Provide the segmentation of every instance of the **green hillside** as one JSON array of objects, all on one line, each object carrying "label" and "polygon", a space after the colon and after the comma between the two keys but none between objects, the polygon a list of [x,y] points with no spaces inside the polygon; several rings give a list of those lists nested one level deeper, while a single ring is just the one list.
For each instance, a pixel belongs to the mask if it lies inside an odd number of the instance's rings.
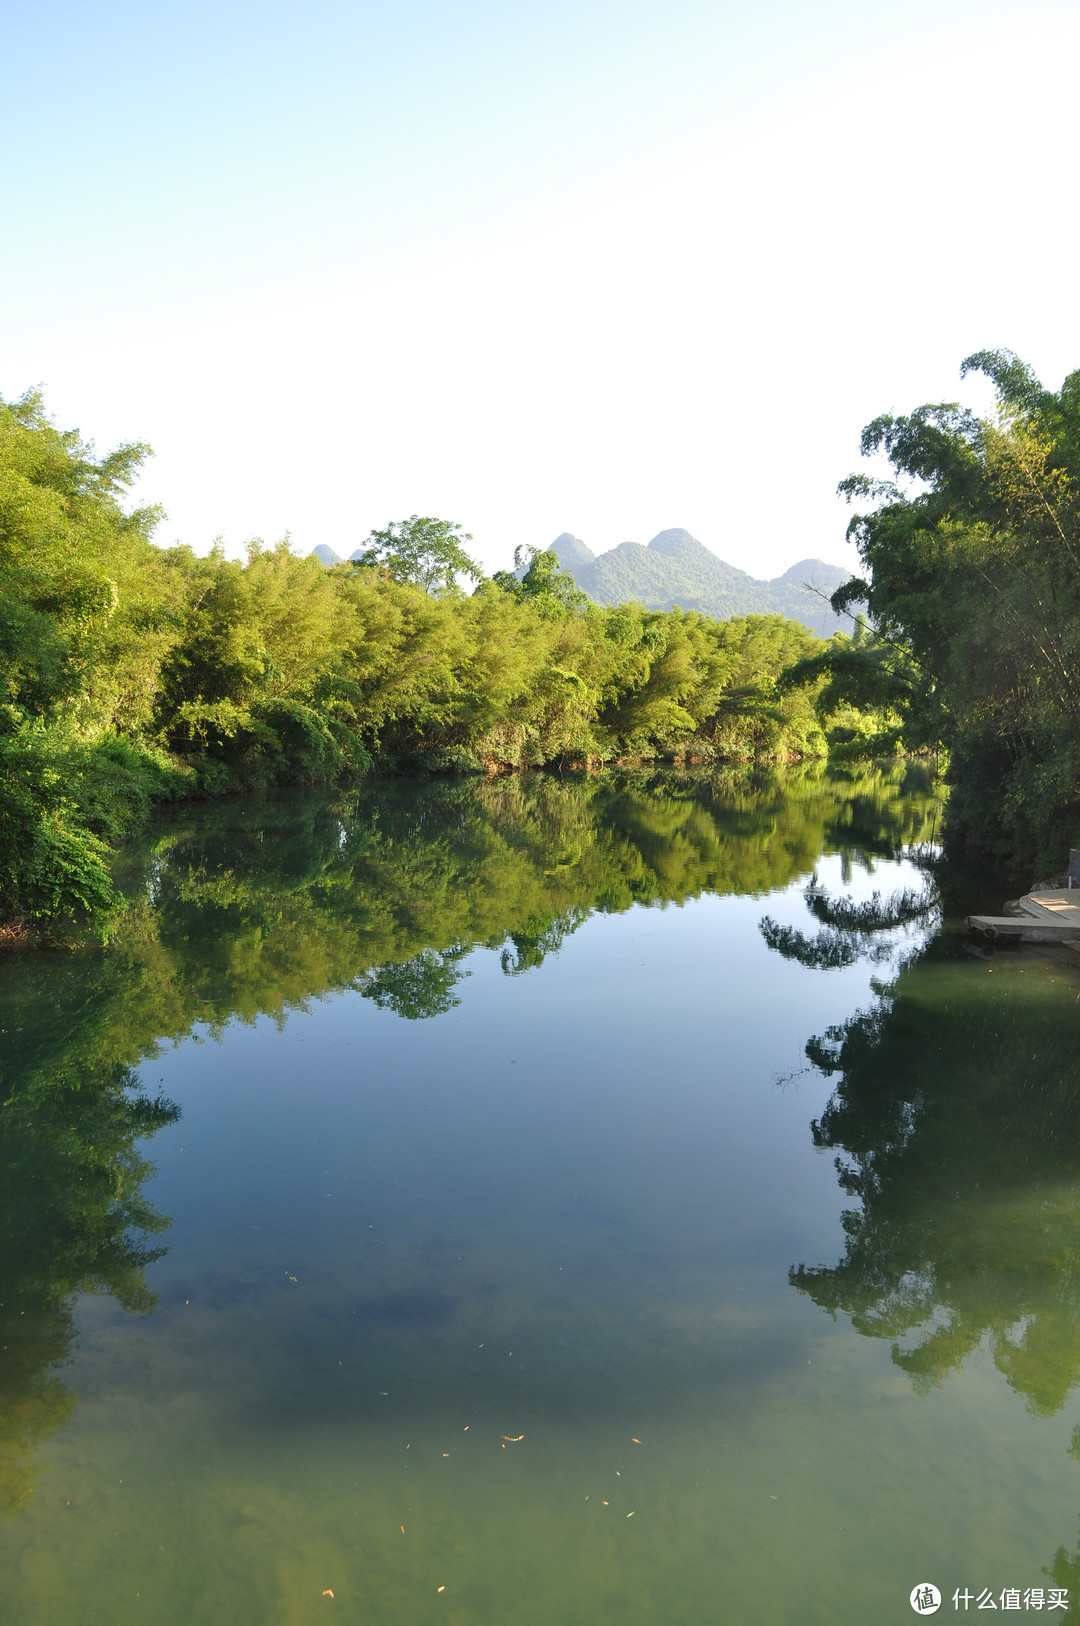
[{"label": "green hillside", "polygon": [[[665,610],[678,606],[722,620],[748,614],[780,614],[800,622],[822,637],[842,629],[842,623],[827,604],[827,596],[849,576],[849,570],[814,559],[803,559],[774,580],[759,580],[723,561],[685,530],[676,528],[661,532],[647,545],[627,541],[598,556],[568,531],[557,538],[550,549],[593,601],[606,606],[634,600],[650,609]],[[818,588],[823,598],[806,585]]]}]

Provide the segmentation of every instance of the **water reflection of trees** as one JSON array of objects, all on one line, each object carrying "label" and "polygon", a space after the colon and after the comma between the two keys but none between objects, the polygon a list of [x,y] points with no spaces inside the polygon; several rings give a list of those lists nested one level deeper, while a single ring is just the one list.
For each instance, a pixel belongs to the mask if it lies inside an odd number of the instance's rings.
[{"label": "water reflection of trees", "polygon": [[[1008,952],[975,959],[957,939],[939,935],[904,955],[891,983],[876,986],[874,1006],[807,1042],[806,1055],[837,1086],[811,1131],[815,1145],[835,1151],[839,1184],[858,1204],[844,1213],[845,1255],[835,1264],[799,1264],[790,1271],[790,1283],[831,1314],[845,1313],[858,1333],[892,1341],[892,1359],[919,1391],[939,1385],[977,1349],[987,1350],[998,1371],[1038,1417],[1059,1413],[1080,1376],[1080,963]],[[812,967],[830,963],[821,948],[847,947],[846,965],[861,955],[876,959],[873,907],[864,918],[815,910],[823,930],[795,945],[778,939],[773,946]],[[918,921],[917,897],[896,897],[894,909],[878,900],[879,949],[897,950],[896,927]],[[1080,1590],[1080,1545],[1072,1553],[1060,1546],[1044,1571],[1054,1585]],[[1080,1427],[1070,1454],[1080,1459]]]},{"label": "water reflection of trees", "polygon": [[109,1293],[128,1311],[147,1312],[156,1303],[143,1272],[164,1251],[150,1243],[169,1223],[142,1197],[142,1183],[152,1170],[135,1145],[179,1114],[171,1102],[148,1097],[124,1062],[104,1063],[75,1054],[41,1072],[19,1054],[18,1034],[8,1029],[9,1047],[0,1120],[0,1512],[18,1512],[26,1503],[38,1472],[37,1450],[44,1438],[66,1420],[76,1399],[58,1373],[68,1359],[74,1336],[73,1306],[76,1293]]},{"label": "water reflection of trees", "polygon": [[444,1014],[461,1003],[454,990],[461,975],[460,963],[470,951],[471,944],[459,944],[441,952],[426,948],[409,961],[372,969],[360,991],[381,1009],[388,1009],[409,1020],[428,1018]]},{"label": "water reflection of trees", "polygon": [[927,771],[908,764],[855,777],[814,766],[802,771],[713,775],[629,772],[561,780],[546,776],[373,785],[346,802],[308,794],[191,808],[160,823],[155,840],[128,854],[126,882],[148,949],[189,1017],[215,1022],[283,1011],[323,992],[358,986],[378,1003],[405,1016],[436,1014],[452,1005],[460,951],[480,944],[500,950],[507,975],[535,968],[594,912],[683,901],[702,894],[772,891],[811,871],[823,853],[840,853],[843,865],[867,864],[929,834],[936,807]]},{"label": "water reflection of trees", "polygon": [[855,779],[815,767],[786,774],[704,776],[630,772],[564,781],[543,777],[372,786],[345,801],[329,791],[187,806],[162,818],[118,859],[118,879],[132,903],[114,942],[79,953],[9,957],[0,980],[0,1420],[0,1505],[19,1509],[33,1487],[37,1444],[69,1414],[74,1398],[60,1375],[72,1346],[74,1297],[81,1292],[111,1293],[128,1311],[147,1311],[155,1303],[143,1272],[161,1251],[152,1242],[166,1225],[140,1194],[150,1167],[138,1145],[178,1114],[173,1104],[142,1092],[134,1069],[165,1041],[266,1015],[278,1020],[315,997],[349,988],[407,1020],[437,1016],[458,1003],[467,953],[478,944],[497,949],[508,976],[536,969],[591,913],[685,900],[703,893],[764,892],[811,872],[823,853],[836,852],[849,867],[926,837],[935,807],[928,778],[902,765]]},{"label": "water reflection of trees", "polygon": [[815,933],[807,934],[794,927],[780,924],[767,915],[759,925],[766,944],[784,958],[798,962],[809,969],[825,970],[846,968],[861,960],[878,963],[895,958],[896,944],[889,934],[904,926],[927,924],[936,913],[937,904],[927,889],[905,890],[883,903],[877,891],[867,903],[856,904],[844,899],[833,899],[819,886],[816,875],[803,896],[811,913],[824,925]]},{"label": "water reflection of trees", "polygon": [[845,1312],[860,1333],[893,1340],[892,1358],[919,1389],[936,1384],[982,1344],[1001,1373],[1039,1415],[1057,1412],[1080,1376],[1080,966],[1005,953],[985,962],[971,957],[961,942],[941,935],[905,954],[896,929],[933,921],[931,899],[916,891],[860,905],[829,899],[813,886],[805,897],[822,930],[812,936],[763,921],[763,936],[781,953],[817,968],[896,956],[902,961],[892,983],[877,986],[874,1005],[807,1043],[810,1063],[838,1083],[823,1113],[810,1127],[815,1144],[835,1151],[839,1185],[859,1203],[844,1214],[845,1253],[837,1264],[797,1265],[791,1283],[831,1313]]},{"label": "water reflection of trees", "polygon": [[816,1144],[837,1149],[840,1183],[862,1206],[845,1216],[846,1256],[837,1266],[797,1267],[791,1280],[824,1308],[847,1310],[860,1332],[894,1339],[893,1357],[919,1387],[938,1382],[984,1340],[1003,1376],[1042,1415],[1058,1410],[1080,1375],[1080,1081],[1077,1068],[1079,979],[1061,967],[1037,962],[985,965],[962,961],[939,947],[902,970],[876,1007],[808,1044],[809,1059],[840,1082],[813,1132]]}]

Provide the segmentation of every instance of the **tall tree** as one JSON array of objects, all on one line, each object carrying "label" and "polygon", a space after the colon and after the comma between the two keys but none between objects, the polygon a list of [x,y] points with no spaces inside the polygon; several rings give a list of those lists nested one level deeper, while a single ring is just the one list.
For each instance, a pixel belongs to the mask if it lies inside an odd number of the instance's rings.
[{"label": "tall tree", "polygon": [[498,571],[492,579],[503,590],[514,596],[531,602],[543,614],[550,618],[584,610],[589,602],[587,595],[579,588],[573,575],[561,567],[557,554],[551,549],[544,550],[528,545],[518,545],[514,555],[514,571]]},{"label": "tall tree", "polygon": [[414,514],[408,520],[390,523],[385,530],[373,530],[353,560],[357,565],[383,567],[394,580],[412,582],[430,592],[447,591],[454,588],[460,575],[479,582],[483,575],[482,570],[464,550],[462,544],[473,540],[458,524],[432,517],[421,517]]},{"label": "tall tree", "polygon": [[[906,416],[879,416],[862,433],[863,454],[888,459],[894,479],[852,474],[839,488],[850,501],[873,504],[855,514],[849,527],[866,571],[833,595],[836,609],[865,601],[877,636],[918,663],[919,678],[904,659],[892,663],[901,687],[918,696],[925,717],[929,692],[938,710],[940,738],[952,753],[950,827],[954,838],[1005,858],[1059,866],[1080,828],[1080,397],[1080,372],[1071,373],[1058,393],[1044,389],[1027,366],[1008,351],[982,351],[966,358],[962,372],[983,372],[994,381],[998,400],[995,416],[984,420],[956,403],[925,404]],[[883,666],[871,641],[863,647],[863,664]]]}]

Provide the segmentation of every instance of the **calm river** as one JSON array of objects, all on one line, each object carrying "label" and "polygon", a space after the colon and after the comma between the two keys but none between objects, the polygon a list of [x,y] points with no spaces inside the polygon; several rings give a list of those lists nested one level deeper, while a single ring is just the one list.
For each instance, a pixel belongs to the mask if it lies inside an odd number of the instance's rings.
[{"label": "calm river", "polygon": [[941,1620],[979,1608],[1080,1607],[1080,964],[971,952],[918,867],[940,815],[929,778],[907,767],[696,779],[671,773],[413,783],[188,806],[162,816],[121,857],[130,909],[113,942],[91,952],[7,957],[0,973],[0,1525],[0,1619],[14,1626],[360,1626],[839,1626],[910,1621],[917,1582],[941,1589]]}]

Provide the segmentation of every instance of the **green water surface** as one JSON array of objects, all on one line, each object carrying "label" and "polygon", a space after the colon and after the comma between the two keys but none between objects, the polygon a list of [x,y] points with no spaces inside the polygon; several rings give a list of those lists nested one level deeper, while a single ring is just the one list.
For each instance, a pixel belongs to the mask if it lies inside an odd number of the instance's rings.
[{"label": "green water surface", "polygon": [[293,1626],[318,1621],[393,1626],[556,1626],[904,1622],[916,1582],[953,1590],[1059,1588],[1080,1611],[1080,965],[1007,953],[980,959],[939,909],[922,863],[939,811],[924,770],[902,765],[848,775],[818,769],[764,778],[630,774],[378,785],[185,807],[162,816],[119,864],[131,907],[112,942],[89,951],[8,956],[0,981],[0,1620],[15,1626]]}]

